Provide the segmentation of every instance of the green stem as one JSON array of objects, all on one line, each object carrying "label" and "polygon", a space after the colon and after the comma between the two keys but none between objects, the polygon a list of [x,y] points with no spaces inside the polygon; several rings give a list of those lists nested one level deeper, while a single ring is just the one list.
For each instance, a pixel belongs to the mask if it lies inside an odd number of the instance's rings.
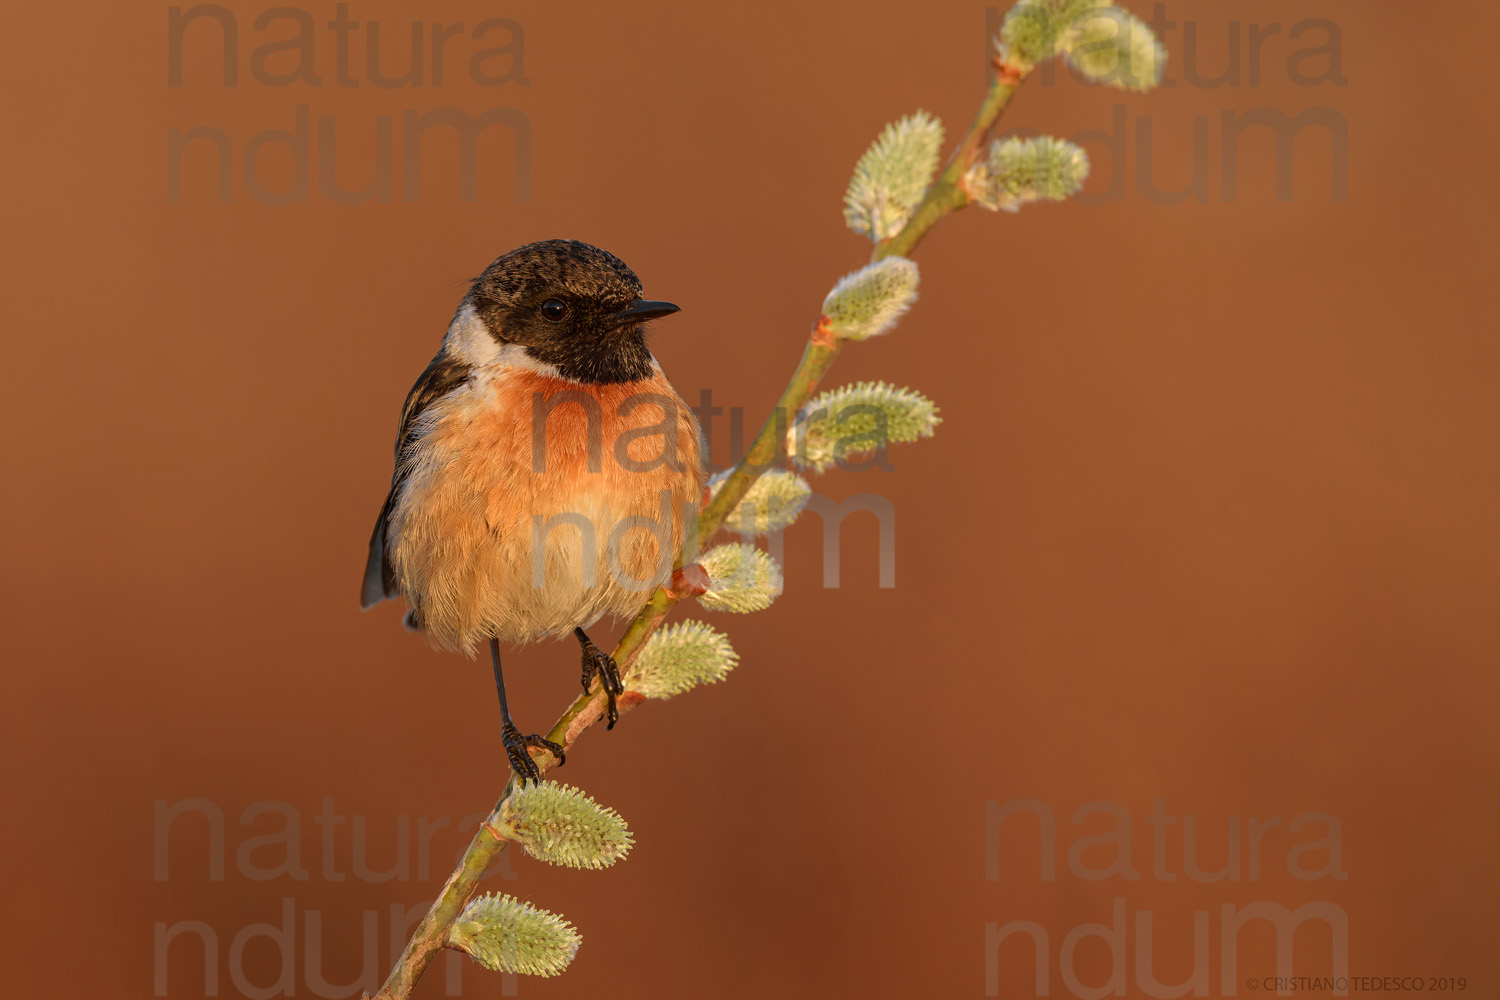
[{"label": "green stem", "polygon": [[697,537],[700,545],[712,537],[736,509],[760,475],[774,465],[782,453],[786,432],[796,414],[811,397],[821,379],[839,353],[840,344],[828,337],[814,336],[808,343],[798,366],[772,412],[744,456],[713,496],[700,515]]},{"label": "green stem", "polygon": [[[842,348],[820,323],[807,344],[801,360],[771,414],[744,456],[701,511],[694,536],[686,541],[684,552],[696,554],[719,530],[762,473],[772,467],[782,455],[788,423],[810,398]],[[430,910],[415,930],[396,966],[374,1000],[406,1000],[434,958],[446,945],[453,924],[507,844],[482,825]],[[872,262],[894,255],[907,256],[935,224],[969,202],[961,182],[993,125],[1008,104],[1020,81],[1018,76],[1001,68],[973,122],[939,175],[900,232],[875,247]],[[653,592],[620,639],[613,656],[627,678],[641,649],[682,596],[661,586]],[[578,737],[604,715],[606,700],[602,689],[576,697],[546,737],[570,750]],[[535,759],[543,774],[556,763],[549,753],[540,750]],[[641,700],[627,695],[617,705],[622,716]],[[514,775],[493,810],[515,789]]]},{"label": "green stem", "polygon": [[417,982],[435,957],[446,945],[449,932],[469,900],[477,891],[480,882],[505,848],[507,842],[496,837],[482,825],[462,857],[459,866],[447,880],[437,900],[414,931],[401,957],[377,996],[377,1000],[409,997]]}]

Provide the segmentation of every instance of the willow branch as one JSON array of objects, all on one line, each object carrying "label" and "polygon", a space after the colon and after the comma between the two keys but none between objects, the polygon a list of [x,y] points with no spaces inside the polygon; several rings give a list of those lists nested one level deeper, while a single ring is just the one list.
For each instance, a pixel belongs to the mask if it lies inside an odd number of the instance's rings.
[{"label": "willow branch", "polygon": [[[789,420],[808,402],[842,348],[829,330],[824,318],[813,330],[800,361],[771,414],[744,455],[703,509],[683,551],[695,555],[719,530],[756,481],[782,457]],[[375,1000],[406,1000],[436,955],[446,946],[452,926],[508,843],[491,832],[489,820],[478,831],[432,907],[415,930],[404,951]],[[1023,75],[1002,64],[975,118],[940,173],[899,233],[875,246],[872,262],[894,255],[907,256],[938,221],[969,203],[962,179],[977,156],[983,142],[1018,87]],[[655,589],[622,636],[613,654],[623,677],[628,677],[643,646],[682,598],[702,591],[693,582],[692,566],[685,572],[680,557],[671,584]],[[575,698],[546,736],[570,751],[577,738],[605,715],[607,699],[601,687]],[[616,702],[622,716],[645,698],[628,690]],[[557,762],[547,750],[536,750],[533,754],[540,772],[545,773]],[[516,781],[513,774],[494,810],[514,791]]]},{"label": "willow branch", "polygon": [[878,244],[872,256],[872,261],[891,256],[909,256],[928,231],[940,220],[968,204],[969,198],[963,184],[964,176],[976,160],[986,137],[1011,100],[1025,76],[1021,71],[1002,62],[997,57],[995,61],[996,75],[976,116],[941,172],[901,230],[894,236]]}]

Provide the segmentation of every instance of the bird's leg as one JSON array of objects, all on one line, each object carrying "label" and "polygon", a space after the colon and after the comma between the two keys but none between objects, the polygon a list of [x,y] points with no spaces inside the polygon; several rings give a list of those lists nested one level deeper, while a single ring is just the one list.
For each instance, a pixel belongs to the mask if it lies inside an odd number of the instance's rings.
[{"label": "bird's leg", "polygon": [[607,729],[612,729],[619,716],[616,699],[625,689],[615,660],[596,646],[579,626],[574,632],[582,647],[582,685],[584,693],[588,694],[596,674],[600,676],[602,686],[607,696]]},{"label": "bird's leg", "polygon": [[523,735],[514,724],[509,711],[503,677],[498,640],[493,637],[490,641],[494,676],[502,715],[502,740],[512,767],[522,784],[529,780],[533,782],[540,781],[540,770],[528,751],[529,746],[547,749],[556,759],[559,765],[565,763],[564,747],[539,735]]}]

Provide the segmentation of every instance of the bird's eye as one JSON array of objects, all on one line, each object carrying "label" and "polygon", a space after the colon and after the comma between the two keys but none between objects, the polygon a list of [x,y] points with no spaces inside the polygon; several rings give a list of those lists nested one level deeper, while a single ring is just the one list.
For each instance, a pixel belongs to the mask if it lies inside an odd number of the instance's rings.
[{"label": "bird's eye", "polygon": [[550,321],[556,322],[564,318],[568,310],[567,304],[557,299],[549,299],[541,304],[542,315]]}]

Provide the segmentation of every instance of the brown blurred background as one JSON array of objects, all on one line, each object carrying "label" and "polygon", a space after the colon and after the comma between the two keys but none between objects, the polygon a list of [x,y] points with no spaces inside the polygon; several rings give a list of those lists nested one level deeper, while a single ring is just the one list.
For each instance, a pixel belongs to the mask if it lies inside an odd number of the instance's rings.
[{"label": "brown blurred background", "polygon": [[[1114,146],[1094,140],[1087,203],[952,217],[921,246],[922,299],[894,335],[847,351],[830,382],[889,378],[938,400],[945,419],[935,439],[892,451],[893,472],[833,473],[815,483],[830,498],[878,493],[896,510],[896,587],[878,587],[875,519],[844,523],[839,589],[822,588],[821,526],[809,515],[786,536],[787,591],[766,614],[702,616],[730,633],[743,661],[728,683],[633,713],[614,733],[590,732],[558,775],[621,809],[639,836],[629,861],[603,873],[562,871],[513,856],[487,885],[568,915],[585,935],[576,963],[560,980],[503,980],[467,963],[435,968],[421,996],[1036,996],[1028,939],[1014,935],[987,955],[987,926],[1033,920],[1046,934],[1051,996],[1087,995],[1118,967],[1127,996],[1190,975],[1199,918],[1210,995],[1249,995],[1245,980],[1278,974],[1271,924],[1250,924],[1226,947],[1223,908],[1314,903],[1346,920],[1349,975],[1462,978],[1471,997],[1499,991],[1496,847],[1497,350],[1493,319],[1495,14],[1480,4],[1172,2],[1167,88],[1144,96],[1034,77],[1004,123],[1069,136],[1124,127]],[[984,89],[985,3],[496,5],[358,1],[343,87],[330,5],[308,5],[319,85],[257,81],[256,49],[297,33],[289,15],[255,29],[267,5],[235,3],[237,85],[225,87],[218,23],[206,16],[186,29],[180,86],[169,85],[169,7],[152,3],[12,8],[7,29],[5,642],[7,996],[202,997],[206,939],[218,996],[273,995],[283,961],[296,996],[347,996],[391,964],[392,903],[420,911],[506,777],[489,671],[402,632],[394,604],[361,615],[354,598],[403,394],[435,349],[464,284],[498,253],[539,237],[580,237],[616,252],[683,315],[659,326],[656,352],[685,396],[707,387],[753,431],[789,373],[825,290],[870,250],[840,223],[840,199],[853,163],[886,120],[925,107],[961,132]],[[424,140],[417,200],[404,199],[403,116],[442,109],[519,111],[530,130],[528,191],[510,130],[489,128],[477,143],[475,201],[463,201],[457,143],[440,128]],[[577,651],[563,643],[512,654],[512,699],[524,726],[543,730],[575,692]],[[392,198],[342,205],[319,184],[318,119],[332,120],[339,187],[359,191],[376,178],[379,119],[392,123]],[[1263,109],[1320,116],[1295,137],[1291,201],[1279,200],[1275,134],[1251,128],[1226,158],[1226,122]],[[268,130],[296,131],[300,104],[310,132],[308,198],[267,204],[296,181],[288,147],[260,140],[258,198],[245,182],[245,148]],[[365,66],[366,25],[377,21],[386,76],[403,75],[414,15],[427,22],[421,86],[378,87]],[[219,202],[213,137],[187,146],[175,195],[169,183],[169,132],[216,128],[233,151],[229,201]],[[1338,936],[1312,921],[1295,934],[1295,975],[1329,975]],[[1056,877],[1046,880],[1035,818],[985,819],[1027,797],[1055,817]],[[1120,827],[1138,878],[1081,876],[1115,861],[1118,847],[1086,840]],[[1070,930],[1113,921],[1120,906],[1124,951],[1091,937],[1063,951]],[[432,79],[431,23],[454,24],[441,83]],[[1238,835],[1239,876],[1208,883],[1184,868],[1223,869]],[[1163,878],[1152,857],[1156,800],[1166,813]],[[283,926],[288,952],[246,929]],[[1202,198],[1164,198],[1192,183],[1201,156]],[[285,50],[264,60],[262,76],[296,66]],[[721,463],[731,443],[727,413],[713,441]],[[1153,931],[1150,964],[1139,959],[1140,919]]]}]

